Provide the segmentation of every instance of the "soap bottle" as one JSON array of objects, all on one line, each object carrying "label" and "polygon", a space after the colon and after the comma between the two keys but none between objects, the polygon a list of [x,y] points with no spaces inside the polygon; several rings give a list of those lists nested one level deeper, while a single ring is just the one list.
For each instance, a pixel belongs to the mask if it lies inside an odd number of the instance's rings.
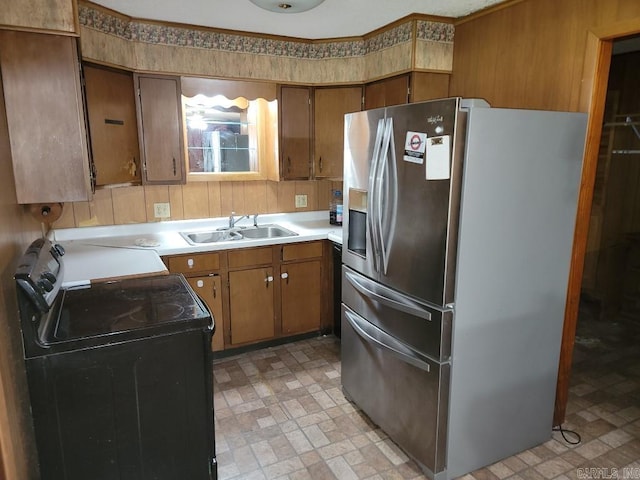
[{"label": "soap bottle", "polygon": [[343,210],[342,199],[342,192],[339,190],[333,190],[330,205],[330,223],[334,225],[342,225]]}]

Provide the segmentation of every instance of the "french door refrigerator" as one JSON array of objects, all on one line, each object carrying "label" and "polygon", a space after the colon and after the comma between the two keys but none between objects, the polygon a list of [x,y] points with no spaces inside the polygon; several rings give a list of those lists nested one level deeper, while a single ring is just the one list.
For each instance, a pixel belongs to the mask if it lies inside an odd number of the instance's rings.
[{"label": "french door refrigerator", "polygon": [[550,439],[563,320],[586,127],[586,114],[491,108],[485,101],[451,98],[353,113],[345,115],[342,301],[342,382],[345,395],[356,404],[435,480],[454,478]]}]

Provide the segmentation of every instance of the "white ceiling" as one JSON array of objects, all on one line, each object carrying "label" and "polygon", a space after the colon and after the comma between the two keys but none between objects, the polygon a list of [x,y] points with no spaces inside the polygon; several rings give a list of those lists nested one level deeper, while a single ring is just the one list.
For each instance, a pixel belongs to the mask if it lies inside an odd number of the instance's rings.
[{"label": "white ceiling", "polygon": [[[461,17],[495,4],[500,3],[505,0],[326,0],[316,8],[306,12],[296,13],[275,13],[264,10],[247,0],[93,0],[93,2],[134,18],[157,20],[249,32],[261,33],[309,39],[336,38],[363,35],[413,13],[450,17],[454,18]],[[296,0],[289,0],[290,4]]]}]

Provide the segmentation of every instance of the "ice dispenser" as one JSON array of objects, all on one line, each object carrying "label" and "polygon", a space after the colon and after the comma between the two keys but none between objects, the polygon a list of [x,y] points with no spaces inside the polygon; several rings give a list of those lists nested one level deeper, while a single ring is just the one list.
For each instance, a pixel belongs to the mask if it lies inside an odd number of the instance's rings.
[{"label": "ice dispenser", "polygon": [[349,189],[348,230],[348,242],[347,246],[348,250],[363,257],[366,257],[366,236],[367,214],[367,201],[368,191],[351,188]]}]

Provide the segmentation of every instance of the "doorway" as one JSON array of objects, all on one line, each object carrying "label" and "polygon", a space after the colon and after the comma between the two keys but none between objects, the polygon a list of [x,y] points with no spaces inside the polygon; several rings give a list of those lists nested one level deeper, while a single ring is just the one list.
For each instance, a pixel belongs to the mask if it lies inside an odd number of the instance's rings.
[{"label": "doorway", "polygon": [[[638,69],[640,50],[640,30],[638,25],[624,24],[600,33],[590,32],[587,48],[584,99],[590,115],[576,232],[558,380],[554,426],[564,423],[569,393],[569,381],[573,386],[581,380],[572,378],[572,368],[580,361],[583,354],[594,360],[593,368],[603,368],[603,362],[597,363],[598,358],[607,358],[606,353],[595,355],[593,349],[604,349],[614,356],[623,347],[612,340],[633,338],[634,333],[618,331],[621,327],[638,326],[640,319],[633,307],[633,298],[625,293],[625,288],[632,288],[634,271],[632,267],[635,232],[640,230],[633,218],[640,216],[639,196],[640,160],[640,138],[637,134],[640,109],[640,95],[635,87],[640,79]],[[635,318],[635,323],[626,321]]]}]

